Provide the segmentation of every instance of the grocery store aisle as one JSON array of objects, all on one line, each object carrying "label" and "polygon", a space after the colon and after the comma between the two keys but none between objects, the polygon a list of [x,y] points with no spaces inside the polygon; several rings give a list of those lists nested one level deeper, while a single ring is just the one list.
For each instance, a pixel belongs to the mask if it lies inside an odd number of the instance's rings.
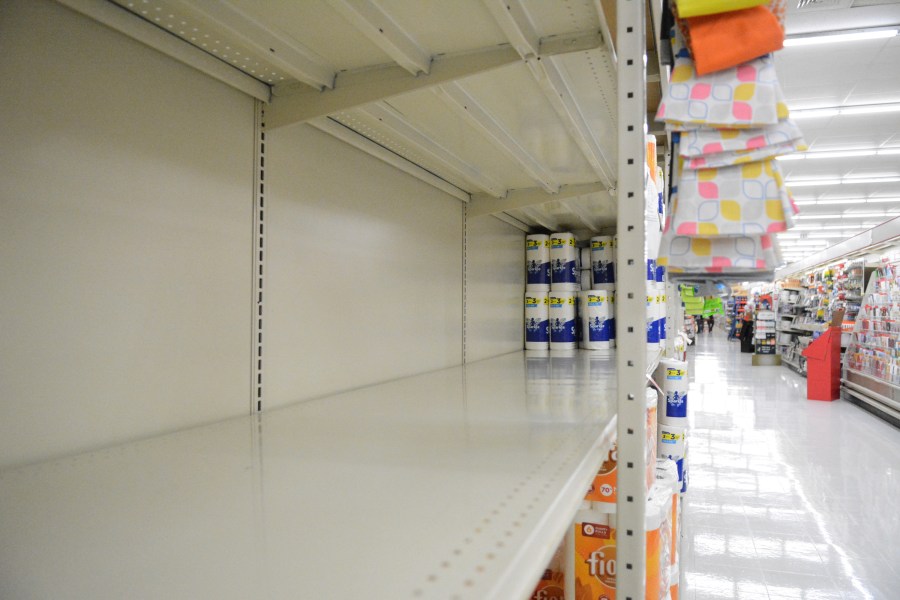
[{"label": "grocery store aisle", "polygon": [[724,330],[699,335],[689,352],[692,380],[690,395],[689,490],[686,498],[684,536],[682,540],[682,600],[737,598],[758,600],[767,598],[892,600],[900,598],[900,431],[846,401],[816,402],[805,400],[805,379],[784,367],[752,367],[750,354],[740,354],[738,342],[727,342]]}]

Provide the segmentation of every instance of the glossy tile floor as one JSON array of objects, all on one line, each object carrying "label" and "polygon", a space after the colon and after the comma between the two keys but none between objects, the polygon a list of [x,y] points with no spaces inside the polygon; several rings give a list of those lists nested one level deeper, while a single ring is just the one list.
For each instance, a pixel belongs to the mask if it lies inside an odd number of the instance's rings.
[{"label": "glossy tile floor", "polygon": [[690,393],[689,488],[684,506],[682,600],[729,599],[843,599],[900,600],[900,431],[847,401],[817,402],[805,400],[806,379],[783,367],[751,367],[751,354],[740,354],[738,341],[728,342],[723,331],[701,334],[689,352],[693,379]]}]

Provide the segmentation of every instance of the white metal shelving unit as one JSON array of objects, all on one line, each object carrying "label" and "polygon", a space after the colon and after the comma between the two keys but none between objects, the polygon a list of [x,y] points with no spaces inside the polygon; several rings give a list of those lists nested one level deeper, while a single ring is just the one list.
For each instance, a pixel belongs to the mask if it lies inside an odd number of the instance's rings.
[{"label": "white metal shelving unit", "polygon": [[[40,396],[17,395],[0,401],[30,410],[20,438],[32,440],[0,473],[0,597],[318,597],[525,598],[569,524],[618,427],[620,468],[620,599],[644,597],[644,388],[661,352],[646,352],[643,188],[646,73],[644,2],[617,0],[618,54],[611,46],[602,2],[461,0],[424,12],[418,0],[263,3],[246,0],[201,3],[190,0],[44,0],[0,6],[21,27],[47,36],[48,55],[80,57],[69,46],[94,40],[105,61],[71,111],[90,110],[110,80],[114,122],[141,126],[105,137],[111,164],[118,152],[133,169],[154,165],[146,181],[186,182],[176,212],[142,197],[140,206],[117,205],[98,193],[98,210],[85,219],[103,233],[119,219],[135,226],[110,238],[125,241],[147,230],[138,253],[71,251],[84,266],[115,274],[144,259],[155,235],[177,247],[166,226],[184,221],[198,242],[175,260],[147,260],[152,278],[144,289],[145,270],[120,285],[126,298],[150,297],[154,286],[179,287],[177,301],[145,307],[144,321],[130,321],[115,312],[126,335],[101,349],[81,340],[82,330],[34,333],[60,352],[44,367],[54,373],[99,372],[70,386],[62,375],[41,382]],[[520,346],[519,291],[492,298],[477,320],[473,297],[484,292],[488,259],[506,260],[527,231],[571,230],[581,237],[619,232],[618,362],[584,352],[543,357],[508,350]],[[333,344],[331,329],[352,334],[325,293],[316,313],[299,315],[315,272],[327,288],[362,274],[348,252],[331,280],[302,259],[310,252],[295,239],[344,224],[385,223],[364,240],[381,252],[407,252],[372,268],[387,282],[366,300],[383,305],[392,292],[417,305],[422,317],[389,339],[370,327],[351,343]],[[215,298],[228,291],[231,311],[203,310],[206,330],[166,324],[165,311],[183,311],[199,287]],[[81,313],[98,289],[67,280],[75,314],[98,331],[114,322]],[[143,123],[128,83],[146,72],[156,112]],[[167,154],[185,138],[210,140],[192,152],[220,165],[221,174],[185,155],[168,165]],[[425,297],[414,296],[436,255],[436,264],[460,266]],[[214,397],[153,404],[160,388],[177,394],[186,380]],[[213,157],[224,114],[247,116],[220,151],[235,164]],[[146,376],[162,382],[126,408],[122,390],[140,385]],[[186,109],[207,101],[219,108],[194,131]],[[64,251],[98,235],[70,219],[73,238],[60,241]],[[222,242],[243,260],[202,255],[207,244]],[[220,390],[201,385],[227,372],[243,385]],[[164,120],[172,93],[185,101],[180,119]],[[127,144],[148,131],[161,134],[130,155]],[[206,174],[235,184],[211,193]],[[27,256],[39,266],[59,257],[52,252]],[[36,60],[36,80],[59,67]],[[316,179],[336,159],[345,172]],[[417,326],[428,343],[406,349]],[[11,342],[1,358],[29,356]],[[210,196],[221,202],[195,208],[188,200]],[[397,263],[413,274],[390,282]],[[113,355],[120,371],[99,369]],[[211,344],[206,329],[228,333]],[[150,336],[157,354],[141,357]],[[191,252],[207,260],[192,271]],[[371,185],[355,169],[374,173]],[[108,194],[120,199],[127,182]],[[422,222],[432,231],[413,237]],[[516,274],[505,262],[496,270]]]},{"label": "white metal shelving unit", "polygon": [[531,356],[515,353],[157,438],[0,474],[0,552],[4,597],[301,598],[524,598],[531,592],[607,452],[616,424],[614,359],[578,352],[562,356]]}]

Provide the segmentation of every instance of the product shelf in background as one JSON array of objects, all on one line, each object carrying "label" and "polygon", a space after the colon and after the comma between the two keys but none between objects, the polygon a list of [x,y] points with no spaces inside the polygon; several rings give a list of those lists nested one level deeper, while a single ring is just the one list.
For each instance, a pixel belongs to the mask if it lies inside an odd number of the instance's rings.
[{"label": "product shelf in background", "polygon": [[559,355],[516,353],[293,405],[285,408],[46,463],[0,472],[0,580],[12,596],[101,598],[130,596],[138,588],[145,597],[250,598],[527,598],[566,531],[609,449],[616,423],[615,356],[579,351]]}]

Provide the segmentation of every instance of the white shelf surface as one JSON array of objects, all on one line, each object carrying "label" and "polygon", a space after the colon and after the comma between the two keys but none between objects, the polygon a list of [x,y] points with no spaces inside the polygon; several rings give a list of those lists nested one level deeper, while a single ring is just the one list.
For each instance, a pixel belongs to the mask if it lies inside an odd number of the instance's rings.
[{"label": "white shelf surface", "polygon": [[521,352],[365,388],[268,412],[59,460],[0,472],[0,597],[5,598],[370,598],[527,598],[574,515],[615,431],[615,354],[598,355],[580,350],[568,355],[536,356]]}]

